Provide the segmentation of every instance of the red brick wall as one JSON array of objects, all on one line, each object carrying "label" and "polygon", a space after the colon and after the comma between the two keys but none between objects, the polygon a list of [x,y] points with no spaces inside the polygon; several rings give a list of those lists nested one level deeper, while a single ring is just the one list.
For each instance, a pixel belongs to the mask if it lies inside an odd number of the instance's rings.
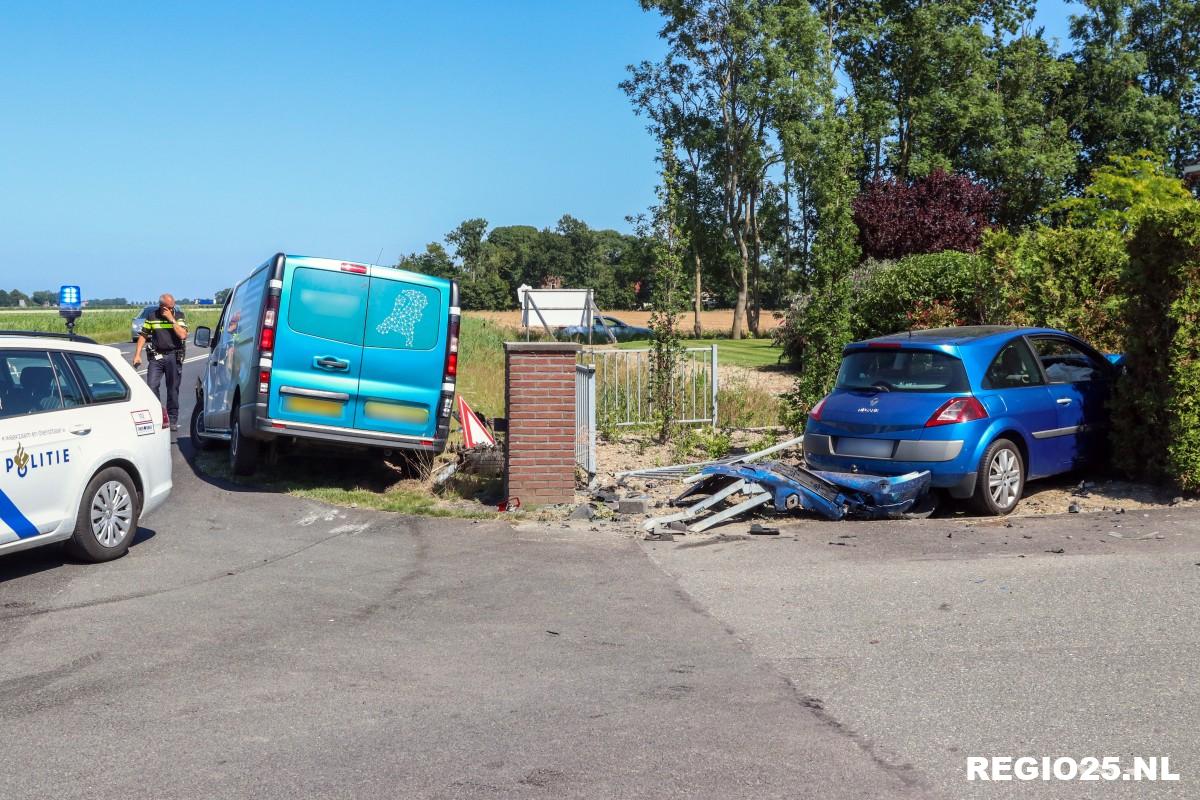
[{"label": "red brick wall", "polygon": [[523,506],[573,502],[574,498],[575,364],[580,345],[569,343],[532,343],[510,342],[505,344],[506,358],[506,414],[508,421],[505,456],[506,496],[520,498]]}]

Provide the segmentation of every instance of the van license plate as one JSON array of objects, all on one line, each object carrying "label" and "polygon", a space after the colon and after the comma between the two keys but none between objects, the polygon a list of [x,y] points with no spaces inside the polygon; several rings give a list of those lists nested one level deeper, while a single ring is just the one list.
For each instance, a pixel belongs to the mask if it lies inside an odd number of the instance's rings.
[{"label": "van license plate", "polygon": [[290,395],[284,395],[283,400],[283,407],[287,412],[332,418],[338,418],[342,416],[344,403],[338,401]]}]

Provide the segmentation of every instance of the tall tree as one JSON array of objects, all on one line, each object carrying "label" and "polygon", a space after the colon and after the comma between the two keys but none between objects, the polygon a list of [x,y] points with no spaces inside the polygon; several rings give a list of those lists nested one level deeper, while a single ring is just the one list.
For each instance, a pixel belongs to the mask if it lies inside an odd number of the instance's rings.
[{"label": "tall tree", "polygon": [[[1171,107],[1170,88],[1177,85],[1166,76],[1151,75],[1144,24],[1136,31],[1133,22],[1145,19],[1147,6],[1175,6],[1167,0],[1080,0],[1084,12],[1071,18],[1071,34],[1074,44],[1075,75],[1069,90],[1073,136],[1079,145],[1079,159],[1073,181],[1074,189],[1081,190],[1088,185],[1092,171],[1115,155],[1129,155],[1141,150],[1168,153],[1182,124],[1179,106]],[[1191,69],[1194,98],[1195,63]],[[1197,31],[1193,21],[1191,38],[1195,38]]]},{"label": "tall tree", "polygon": [[[767,56],[772,43],[766,34],[768,18],[783,5],[799,5],[781,0],[640,0],[643,9],[659,11],[666,19],[659,33],[669,46],[666,64],[685,65],[689,72],[689,92],[695,99],[695,112],[711,135],[706,163],[719,193],[722,225],[735,252],[732,277],[737,288],[732,336],[739,339],[746,331],[751,290],[752,254],[758,202],[762,194],[765,169],[770,160],[766,144],[770,111],[769,97],[771,66]],[[635,67],[633,81],[640,79]],[[653,68],[642,73],[655,74]]]}]

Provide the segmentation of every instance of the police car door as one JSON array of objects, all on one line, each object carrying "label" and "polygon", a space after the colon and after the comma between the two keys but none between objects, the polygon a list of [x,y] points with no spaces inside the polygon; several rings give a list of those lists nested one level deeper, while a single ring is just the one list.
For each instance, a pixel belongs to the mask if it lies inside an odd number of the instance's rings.
[{"label": "police car door", "polygon": [[[87,461],[84,451],[92,434],[80,391],[66,369],[60,353],[27,349],[0,349],[4,408],[0,420],[0,546],[18,540],[53,532],[65,525],[72,530],[76,511],[74,503],[81,478],[77,473]],[[65,373],[68,379],[60,382]]]}]

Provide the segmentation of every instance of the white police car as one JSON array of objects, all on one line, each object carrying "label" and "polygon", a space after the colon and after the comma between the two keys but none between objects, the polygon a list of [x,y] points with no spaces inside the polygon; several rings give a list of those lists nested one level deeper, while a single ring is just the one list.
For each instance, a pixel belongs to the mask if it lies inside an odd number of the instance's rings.
[{"label": "white police car", "polygon": [[172,489],[170,439],[167,415],[154,394],[115,348],[97,345],[81,337],[50,334],[20,334],[0,333],[0,555],[62,540],[78,558],[101,562],[124,555],[136,533],[139,519],[163,503]]}]

